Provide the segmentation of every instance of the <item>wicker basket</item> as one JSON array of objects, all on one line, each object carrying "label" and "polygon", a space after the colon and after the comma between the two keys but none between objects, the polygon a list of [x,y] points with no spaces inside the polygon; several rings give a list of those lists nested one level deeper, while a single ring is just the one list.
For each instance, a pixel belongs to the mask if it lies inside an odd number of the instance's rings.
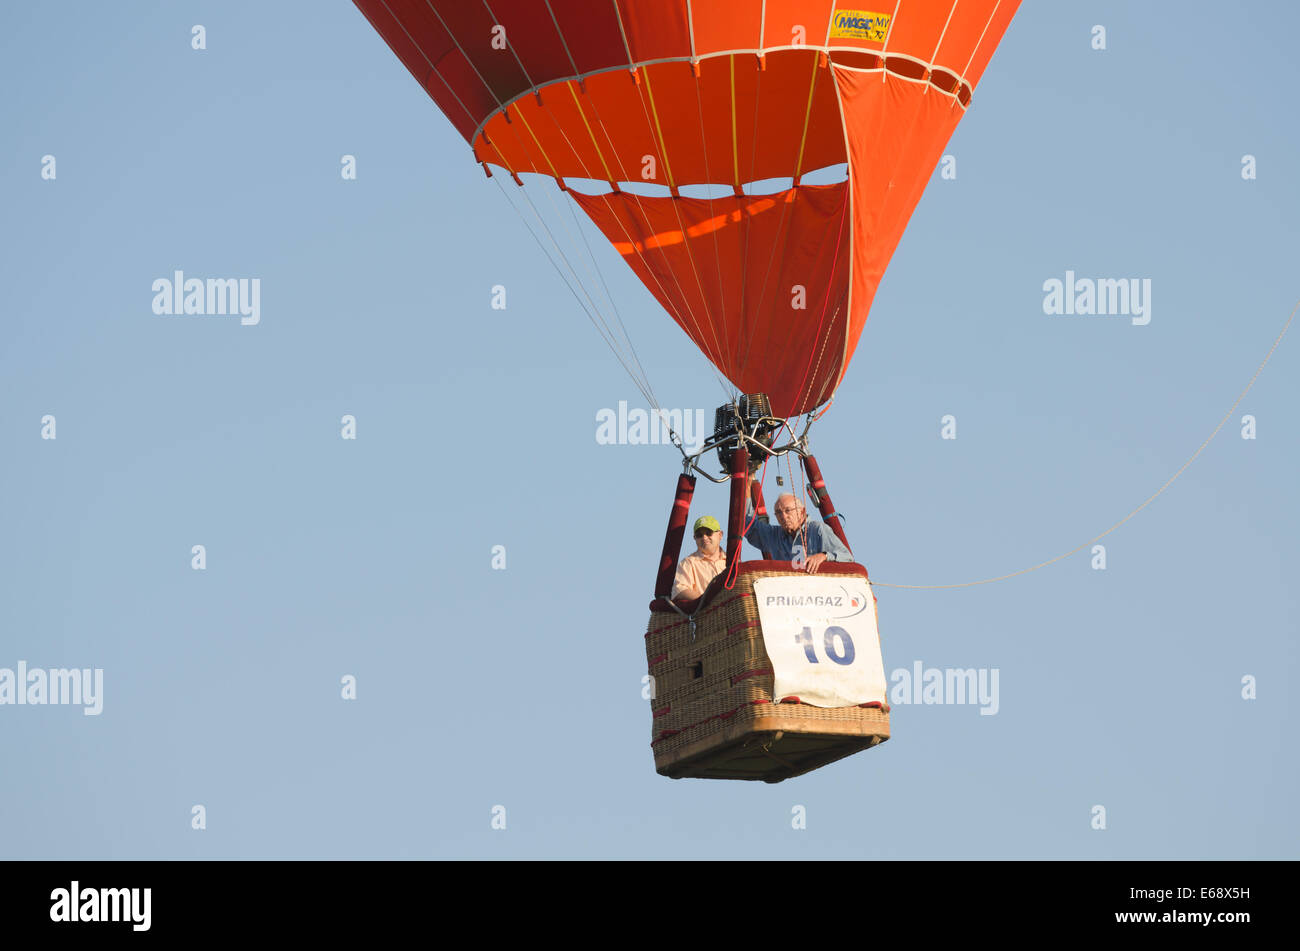
[{"label": "wicker basket", "polygon": [[[828,709],[794,702],[773,702],[773,670],[765,649],[752,583],[760,578],[803,574],[791,570],[788,562],[756,561],[742,563],[730,591],[718,577],[698,603],[683,606],[693,622],[662,600],[653,602],[646,640],[648,668],[655,686],[652,708],[652,744],[657,772],[672,778],[748,779],[775,782],[801,774],[889,739],[888,707],[878,704]],[[818,573],[867,576],[862,565],[825,562]]]}]

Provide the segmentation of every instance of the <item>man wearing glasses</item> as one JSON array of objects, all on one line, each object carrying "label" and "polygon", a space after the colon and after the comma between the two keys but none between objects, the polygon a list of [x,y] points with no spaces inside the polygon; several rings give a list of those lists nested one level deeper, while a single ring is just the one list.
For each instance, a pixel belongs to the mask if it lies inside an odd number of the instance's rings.
[{"label": "man wearing glasses", "polygon": [[772,525],[755,519],[745,537],[752,544],[769,553],[773,560],[790,561],[795,569],[814,574],[824,561],[850,562],[854,560],[851,553],[830,528],[819,522],[808,519],[804,505],[794,494],[784,493],[777,498],[774,509],[779,525]]}]

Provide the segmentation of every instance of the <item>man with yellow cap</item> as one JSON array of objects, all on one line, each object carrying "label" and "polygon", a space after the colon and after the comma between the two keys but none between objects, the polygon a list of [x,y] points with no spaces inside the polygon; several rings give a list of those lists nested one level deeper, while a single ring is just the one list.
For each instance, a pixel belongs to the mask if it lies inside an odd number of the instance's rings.
[{"label": "man with yellow cap", "polygon": [[703,516],[695,521],[693,530],[697,548],[695,552],[682,559],[676,574],[671,594],[672,600],[692,600],[700,597],[714,577],[723,572],[726,566],[726,555],[722,545],[723,533],[717,519],[711,516]]}]

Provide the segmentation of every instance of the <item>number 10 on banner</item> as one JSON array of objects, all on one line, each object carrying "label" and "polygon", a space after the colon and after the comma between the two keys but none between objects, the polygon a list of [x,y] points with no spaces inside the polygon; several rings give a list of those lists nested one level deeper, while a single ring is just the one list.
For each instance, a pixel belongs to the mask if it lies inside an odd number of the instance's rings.
[{"label": "number 10 on banner", "polygon": [[[855,647],[849,632],[840,626],[828,626],[820,642],[825,655],[831,662],[844,666],[851,665],[855,658]],[[805,657],[809,663],[815,664],[820,662],[815,649],[814,640],[811,627],[805,625],[795,639],[796,643],[803,648]]]}]

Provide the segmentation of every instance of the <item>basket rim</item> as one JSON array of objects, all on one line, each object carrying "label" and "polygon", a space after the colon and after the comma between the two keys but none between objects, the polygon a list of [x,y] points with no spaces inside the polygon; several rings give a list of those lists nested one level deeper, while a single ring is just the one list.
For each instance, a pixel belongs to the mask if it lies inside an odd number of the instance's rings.
[{"label": "basket rim", "polygon": [[[724,592],[728,590],[725,586],[726,576],[725,572],[715,577],[701,597],[693,600],[678,600],[675,607],[668,599],[657,598],[650,602],[649,609],[652,613],[684,613],[691,615],[708,606]],[[760,572],[785,574],[792,576],[807,576],[805,572],[793,569],[790,561],[755,560],[739,562],[735,581],[746,575]],[[865,566],[857,562],[837,562],[827,561],[822,563],[818,570],[818,575],[858,576],[870,582],[869,575]]]}]

